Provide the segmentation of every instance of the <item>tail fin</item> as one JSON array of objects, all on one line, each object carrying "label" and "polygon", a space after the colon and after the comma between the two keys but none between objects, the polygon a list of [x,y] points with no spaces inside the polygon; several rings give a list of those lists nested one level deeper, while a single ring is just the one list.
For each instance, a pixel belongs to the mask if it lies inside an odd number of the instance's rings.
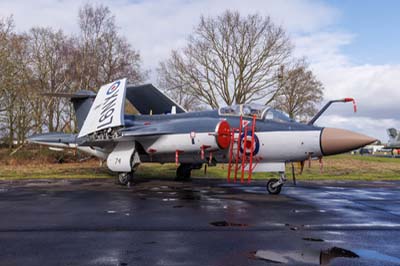
[{"label": "tail fin", "polygon": [[394,128],[391,128],[387,129],[388,136],[393,139],[397,137],[398,135],[398,131]]},{"label": "tail fin", "polygon": [[79,91],[70,99],[73,104],[76,116],[78,129],[81,130],[81,129],[88,114],[91,108],[93,103],[96,96],[94,92],[86,90],[83,90]]},{"label": "tail fin", "polygon": [[99,131],[106,129],[119,127],[124,125],[124,108],[126,93],[126,78],[125,78],[110,83],[102,86],[101,87],[98,92],[83,124],[78,136],[79,138],[93,133]]},{"label": "tail fin", "polygon": [[75,110],[79,131],[78,137],[82,137],[97,131],[109,128],[118,127],[124,124],[124,108],[126,92],[126,78],[124,78],[102,86],[96,95],[93,91],[81,90],[74,94],[64,93],[44,93],[43,95],[58,97],[63,97],[70,98]]}]

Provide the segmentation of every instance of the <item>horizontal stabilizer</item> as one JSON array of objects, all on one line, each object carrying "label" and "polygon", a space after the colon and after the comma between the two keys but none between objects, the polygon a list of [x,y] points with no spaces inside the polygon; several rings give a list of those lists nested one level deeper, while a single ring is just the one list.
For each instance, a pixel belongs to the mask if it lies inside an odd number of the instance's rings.
[{"label": "horizontal stabilizer", "polygon": [[53,92],[42,93],[42,95],[51,97],[68,98],[69,98],[71,102],[72,102],[74,107],[75,113],[77,119],[77,123],[78,129],[81,129],[96,96],[96,95],[93,91],[85,90],[81,90],[74,93],[51,93]]},{"label": "horizontal stabilizer", "polygon": [[82,128],[79,133],[78,137],[82,137],[95,132],[109,128],[119,127],[124,125],[124,110],[125,104],[126,82],[126,78],[125,78],[102,86],[98,92],[96,97],[84,122]]},{"label": "horizontal stabilizer", "polygon": [[85,90],[82,90],[75,93],[53,93],[49,92],[43,93],[41,94],[45,96],[57,97],[75,99],[80,99],[91,98],[95,98],[96,96],[96,94],[94,92]]}]

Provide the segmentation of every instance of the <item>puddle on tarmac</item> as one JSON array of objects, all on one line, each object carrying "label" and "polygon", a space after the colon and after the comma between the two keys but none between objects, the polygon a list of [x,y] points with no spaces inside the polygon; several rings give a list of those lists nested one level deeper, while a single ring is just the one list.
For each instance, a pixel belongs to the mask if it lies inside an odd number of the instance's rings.
[{"label": "puddle on tarmac", "polygon": [[249,224],[239,223],[235,223],[224,221],[217,221],[215,222],[211,222],[210,224],[214,226],[221,227],[247,227],[248,225]]},{"label": "puddle on tarmac", "polygon": [[286,227],[289,227],[290,230],[294,231],[301,230],[299,229],[306,227],[303,225],[299,225],[285,224]]},{"label": "puddle on tarmac", "polygon": [[338,258],[358,258],[359,256],[355,253],[351,251],[336,247],[334,247],[329,249],[320,251],[318,250],[287,251],[259,250],[250,254],[254,259],[263,260],[267,261],[271,263],[283,263],[281,264],[293,263],[318,264],[327,266],[333,259]]},{"label": "puddle on tarmac", "polygon": [[320,252],[320,265],[329,265],[330,261],[336,258],[358,258],[359,256],[355,253],[349,250],[344,249],[336,247],[334,247],[327,250],[324,250]]},{"label": "puddle on tarmac", "polygon": [[[260,260],[264,260],[273,263],[302,263],[317,264],[327,266],[336,258],[360,258],[365,259],[392,263],[396,263],[400,264],[400,258],[388,255],[372,250],[360,249],[356,249],[352,251],[338,247],[333,247],[328,249],[322,250],[311,250],[287,251],[259,250],[255,252],[251,252],[251,258]],[[322,239],[304,238],[302,240],[317,241],[323,241]]]},{"label": "puddle on tarmac", "polygon": [[165,202],[172,201],[176,201],[179,199],[175,198],[164,198],[161,200]]},{"label": "puddle on tarmac", "polygon": [[155,241],[149,241],[147,242],[143,242],[143,244],[150,245],[157,244],[157,242]]},{"label": "puddle on tarmac", "polygon": [[316,210],[306,210],[302,209],[300,210],[296,209],[292,209],[291,212],[296,213],[304,213],[317,212],[324,213],[327,211],[322,209]]},{"label": "puddle on tarmac", "polygon": [[198,192],[191,190],[184,190],[182,191],[178,191],[177,195],[179,199],[184,200],[200,200],[201,198],[201,197],[198,193]]},{"label": "puddle on tarmac", "polygon": [[319,238],[318,238],[304,237],[306,238],[301,238],[306,241],[319,242],[324,242],[324,240]]},{"label": "puddle on tarmac", "polygon": [[399,263],[400,265],[400,258],[387,255],[383,254],[373,250],[355,249],[357,250],[354,250],[361,258],[378,260],[383,261],[394,263]]}]

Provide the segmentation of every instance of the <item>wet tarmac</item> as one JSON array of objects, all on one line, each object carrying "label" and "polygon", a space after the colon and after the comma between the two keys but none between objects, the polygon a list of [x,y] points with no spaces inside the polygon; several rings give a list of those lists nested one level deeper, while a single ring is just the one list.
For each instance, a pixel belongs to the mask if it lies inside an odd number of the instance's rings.
[{"label": "wet tarmac", "polygon": [[256,182],[249,185],[227,184],[223,181],[199,179],[192,182],[175,182],[171,180],[151,180],[141,181],[131,188],[115,186],[112,180],[70,180],[0,181],[0,265],[163,265],[279,265],[363,265],[400,265],[400,182],[375,182],[371,183],[343,182],[300,183],[297,187],[288,184],[277,197],[266,194],[262,182]]}]

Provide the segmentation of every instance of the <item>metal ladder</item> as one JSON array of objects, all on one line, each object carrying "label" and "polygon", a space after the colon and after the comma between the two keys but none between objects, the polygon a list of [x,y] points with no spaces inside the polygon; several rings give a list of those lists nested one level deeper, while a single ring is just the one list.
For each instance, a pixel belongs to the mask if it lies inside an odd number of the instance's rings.
[{"label": "metal ladder", "polygon": [[[229,154],[229,158],[227,180],[229,182],[231,182],[231,175],[233,170],[234,175],[233,182],[237,182],[238,177],[239,167],[240,167],[241,176],[240,177],[240,182],[244,184],[246,168],[247,166],[247,180],[248,184],[251,181],[252,173],[256,165],[256,163],[253,167],[253,161],[255,142],[255,136],[256,116],[254,115],[252,119],[251,127],[248,120],[244,120],[242,116],[240,116],[240,123],[238,128],[231,128],[231,138]],[[248,136],[251,135],[250,146],[249,143]]]}]

